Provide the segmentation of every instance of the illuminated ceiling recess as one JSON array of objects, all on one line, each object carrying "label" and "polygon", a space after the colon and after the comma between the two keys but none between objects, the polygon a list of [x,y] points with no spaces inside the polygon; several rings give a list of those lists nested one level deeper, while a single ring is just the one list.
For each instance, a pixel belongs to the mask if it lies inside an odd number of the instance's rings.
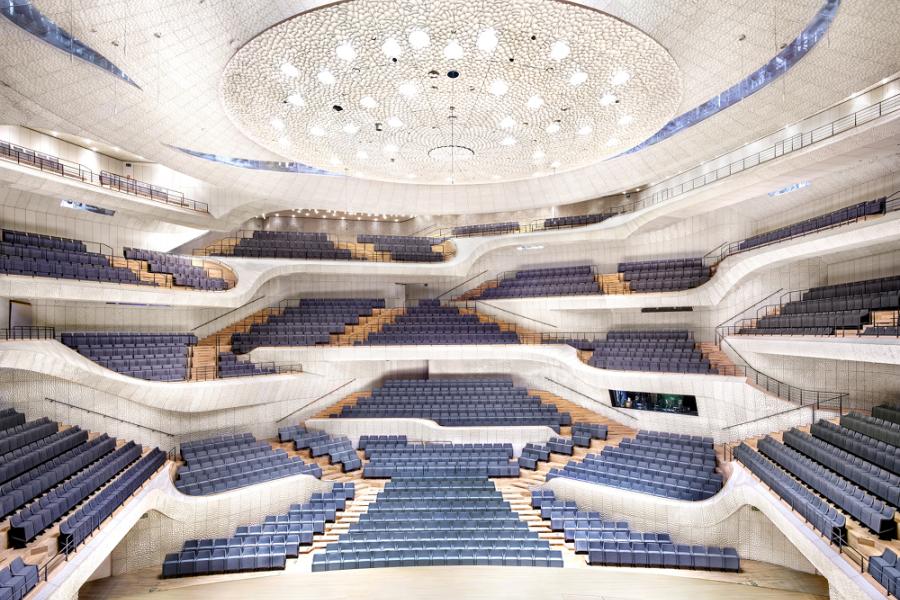
[{"label": "illuminated ceiling recess", "polygon": [[321,169],[361,178],[411,183],[466,184],[519,180],[582,167],[623,152],[654,134],[675,115],[682,98],[682,76],[674,60],[663,47],[638,29],[601,12],[554,0],[446,0],[436,3],[413,0],[353,0],[295,16],[263,32],[239,50],[225,68],[221,83],[222,100],[232,120],[247,136],[282,157]]}]

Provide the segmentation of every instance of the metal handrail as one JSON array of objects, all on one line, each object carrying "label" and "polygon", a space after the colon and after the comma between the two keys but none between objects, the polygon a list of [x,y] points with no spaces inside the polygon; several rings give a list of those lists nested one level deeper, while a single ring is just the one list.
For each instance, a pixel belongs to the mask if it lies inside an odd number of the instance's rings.
[{"label": "metal handrail", "polygon": [[263,295],[255,298],[245,303],[240,306],[228,311],[209,320],[193,328],[190,332],[195,332],[199,329],[233,313],[244,308],[257,301],[266,297],[267,296]]},{"label": "metal handrail", "polygon": [[0,339],[7,340],[38,339],[56,339],[55,327],[51,326],[40,326],[28,325],[26,326],[16,326],[0,329]]},{"label": "metal handrail", "polygon": [[295,414],[314,404],[351,384],[356,381],[357,378],[352,378],[339,386],[313,400],[306,403],[302,406],[282,417],[276,420],[276,423],[281,423]]},{"label": "metal handrail", "polygon": [[105,171],[98,173],[83,165],[5,141],[0,141],[0,158],[34,169],[100,187],[147,199],[162,204],[171,205],[201,213],[209,214],[208,204],[186,198],[182,192]]},{"label": "metal handrail", "polygon": [[267,375],[300,374],[304,372],[302,363],[289,363],[270,361],[261,362],[247,361],[239,361],[239,362],[252,365],[269,372],[245,374],[230,376],[219,376],[218,364],[191,368],[191,381],[199,381],[222,380],[234,379],[240,377],[253,377]]},{"label": "metal handrail", "polygon": [[76,409],[108,419],[110,419],[116,422],[146,430],[158,434],[164,435],[171,438],[175,438],[175,434],[143,425],[139,423],[103,413],[99,411],[87,408],[49,397],[43,397],[46,402],[59,404]]},{"label": "metal handrail", "polygon": [[551,378],[546,376],[543,377],[554,384],[564,388],[581,396],[593,402],[601,404],[605,408],[609,408],[619,414],[633,420],[637,420],[637,417],[624,412],[620,409],[611,405],[607,405],[585,394]]},{"label": "metal handrail", "polygon": [[448,290],[437,296],[438,299],[440,299],[466,284],[483,275],[490,270],[486,269],[481,272],[467,279],[461,283]]}]

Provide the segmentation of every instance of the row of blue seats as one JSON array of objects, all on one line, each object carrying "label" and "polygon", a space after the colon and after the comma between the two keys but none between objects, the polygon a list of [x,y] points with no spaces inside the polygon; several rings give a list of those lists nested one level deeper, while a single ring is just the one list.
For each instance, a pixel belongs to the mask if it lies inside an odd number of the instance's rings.
[{"label": "row of blue seats", "polygon": [[821,439],[836,447],[862,458],[870,463],[875,464],[896,475],[900,475],[900,455],[895,446],[826,420],[820,420],[812,425],[810,431],[816,438]]},{"label": "row of blue seats", "polygon": [[0,569],[0,600],[22,600],[30,591],[36,587],[39,580],[39,575],[37,565],[27,564],[19,557],[15,557],[9,564]]}]

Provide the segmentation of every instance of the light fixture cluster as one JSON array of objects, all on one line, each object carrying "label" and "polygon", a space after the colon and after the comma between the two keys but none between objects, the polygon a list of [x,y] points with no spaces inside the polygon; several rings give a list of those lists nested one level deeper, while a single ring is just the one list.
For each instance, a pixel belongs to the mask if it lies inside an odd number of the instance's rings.
[{"label": "light fixture cluster", "polygon": [[[251,137],[300,162],[354,176],[403,181],[470,183],[515,179],[583,166],[640,142],[670,119],[681,100],[680,72],[669,54],[642,32],[601,12],[565,3],[535,3],[531,0],[448,0],[437,14],[419,0],[356,0],[305,13],[276,25],[247,43],[230,61],[222,78],[226,110]],[[387,11],[398,18],[362,35],[364,18]],[[590,43],[582,43],[588,30],[592,35]],[[261,60],[270,66],[258,69]]]},{"label": "light fixture cluster", "polygon": [[294,219],[302,218],[313,219],[348,220],[386,222],[399,222],[408,220],[415,217],[411,214],[373,213],[365,212],[329,210],[323,209],[293,209],[286,211],[281,211],[263,214],[258,218],[265,219],[269,218]]}]

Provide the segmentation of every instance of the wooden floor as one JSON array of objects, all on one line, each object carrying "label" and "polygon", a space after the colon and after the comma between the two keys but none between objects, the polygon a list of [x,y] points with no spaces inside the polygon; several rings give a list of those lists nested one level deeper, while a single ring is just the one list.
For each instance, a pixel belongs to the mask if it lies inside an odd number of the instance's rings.
[{"label": "wooden floor", "polygon": [[288,590],[294,590],[290,597],[317,598],[324,600],[343,599],[379,600],[484,598],[494,600],[506,598],[527,599],[600,600],[665,598],[669,600],[776,600],[822,600],[828,597],[828,588],[824,578],[762,563],[742,560],[743,572],[736,574],[696,572],[659,569],[635,569],[608,567],[593,567],[589,569],[558,569],[511,567],[416,567],[357,570],[313,574],[294,567],[274,574],[213,576],[164,580],[158,579],[159,569],[147,569],[124,576],[113,577],[89,583],[81,589],[78,600],[100,600],[150,598],[157,600],[244,600],[248,598],[285,598]]}]

